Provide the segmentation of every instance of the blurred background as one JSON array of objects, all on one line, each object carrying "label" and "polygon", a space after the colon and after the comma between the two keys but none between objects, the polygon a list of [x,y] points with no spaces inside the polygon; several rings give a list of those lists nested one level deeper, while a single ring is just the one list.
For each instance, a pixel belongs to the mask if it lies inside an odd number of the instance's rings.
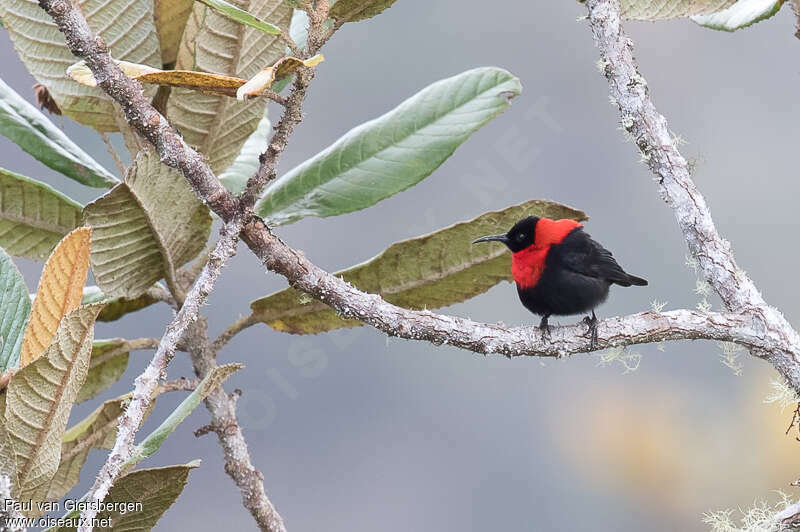
[{"label": "blurred background", "polygon": [[[465,351],[394,339],[364,327],[316,336],[292,337],[259,325],[238,336],[221,354],[221,362],[242,361],[248,366],[225,384],[243,389],[238,413],[255,465],[264,473],[266,489],[291,531],[569,530],[574,531],[704,530],[704,511],[750,506],[758,499],[777,500],[776,489],[800,496],[789,484],[800,476],[800,443],[785,433],[793,410],[763,403],[777,374],[766,364],[742,352],[733,371],[722,362],[723,350],[713,342],[683,342],[632,349],[643,358],[635,372],[595,354],[559,360],[485,358]],[[580,3],[509,0],[493,11],[477,0],[402,1],[370,22],[346,25],[327,46],[305,108],[305,117],[280,165],[281,173],[326,147],[352,127],[381,114],[434,81],[477,66],[498,65],[518,75],[525,89],[508,111],[480,130],[425,182],[367,210],[335,218],[306,219],[277,232],[330,272],[366,260],[389,244],[528,199],[547,197],[583,209],[591,216],[586,230],[610,248],[626,269],[651,281],[646,289],[614,289],[599,317],[643,311],[655,300],[671,309],[698,305],[695,274],[686,264],[686,248],[669,208],[659,198],[653,178],[619,128],[617,110],[609,104],[606,81],[596,69],[597,54]],[[686,21],[626,24],[655,103],[681,138],[721,234],[732,242],[739,265],[750,274],[769,301],[800,326],[796,201],[800,191],[796,162],[800,49],[787,5],[776,17],[734,34],[715,32]],[[223,471],[221,451],[214,436],[195,438],[191,432],[209,420],[202,406],[186,420],[145,467],[202,459],[183,494],[161,520],[160,529],[255,530],[254,522],[240,503],[239,491]],[[215,335],[248,310],[251,299],[286,287],[283,278],[267,273],[242,245],[204,310]],[[512,325],[539,322],[519,305],[514,287],[504,282],[486,294],[442,312]],[[83,204],[100,194],[52,172],[0,137],[0,166],[49,182]],[[172,314],[164,304],[97,327],[97,337],[160,337]],[[4,31],[0,30],[0,76],[33,102],[33,81],[17,58]],[[52,118],[109,169],[115,168],[97,134],[66,119]],[[149,352],[134,353],[124,378],[99,399],[125,394],[148,361]],[[179,393],[161,397],[143,432],[153,429],[180,400]],[[74,495],[83,494],[106,455],[93,450]],[[192,374],[186,354],[179,354],[169,369],[171,378]],[[17,259],[33,292],[42,265]],[[99,403],[97,399],[73,409],[73,420],[82,418]]]}]

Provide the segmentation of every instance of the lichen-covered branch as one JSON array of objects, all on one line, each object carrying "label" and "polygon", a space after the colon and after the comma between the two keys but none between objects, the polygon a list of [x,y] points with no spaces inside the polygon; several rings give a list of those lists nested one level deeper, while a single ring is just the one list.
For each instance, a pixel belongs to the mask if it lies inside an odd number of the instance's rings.
[{"label": "lichen-covered branch", "polygon": [[664,200],[672,209],[692,255],[696,258],[704,279],[712,286],[730,311],[753,316],[757,331],[765,337],[772,337],[788,348],[755,353],[769,360],[796,390],[800,392],[800,360],[796,346],[800,346],[800,337],[779,311],[767,304],[751,279],[737,266],[729,243],[721,237],[717,231],[704,198],[692,180],[687,162],[679,151],[665,119],[656,109],[650,97],[647,83],[640,73],[633,55],[633,44],[622,29],[618,4],[615,0],[587,0],[589,20],[595,43],[600,51],[602,70],[609,83],[611,96],[619,107],[622,126],[630,134],[652,172],[656,175],[659,192]]},{"label": "lichen-covered branch", "polygon": [[[213,289],[216,280],[226,261],[235,254],[241,223],[238,218],[234,218],[223,227],[222,235],[203,270],[189,292],[183,305],[167,328],[158,346],[157,352],[143,373],[136,379],[132,398],[119,421],[117,438],[113,448],[97,477],[88,495],[88,501],[99,503],[104,500],[117,477],[122,473],[122,467],[132,455],[135,435],[158,388],[159,381],[165,379],[167,366],[175,354],[177,344],[181,341],[190,325],[197,320],[200,308]],[[91,523],[97,512],[91,506],[82,513],[83,523]],[[92,527],[88,525],[81,525],[79,532],[90,532]]]}]

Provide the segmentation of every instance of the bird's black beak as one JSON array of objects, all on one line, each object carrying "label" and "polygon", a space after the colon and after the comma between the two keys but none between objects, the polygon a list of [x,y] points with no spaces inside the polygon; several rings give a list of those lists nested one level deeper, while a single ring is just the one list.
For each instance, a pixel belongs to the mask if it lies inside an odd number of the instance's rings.
[{"label": "bird's black beak", "polygon": [[480,242],[497,241],[506,244],[508,243],[508,239],[506,234],[500,234],[498,235],[490,235],[479,238],[473,241],[472,244]]}]

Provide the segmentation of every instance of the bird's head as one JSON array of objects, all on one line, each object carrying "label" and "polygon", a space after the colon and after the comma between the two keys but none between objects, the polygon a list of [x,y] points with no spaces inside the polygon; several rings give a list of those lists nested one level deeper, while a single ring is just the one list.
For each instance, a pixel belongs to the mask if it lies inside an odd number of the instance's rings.
[{"label": "bird's head", "polygon": [[512,252],[517,252],[527,248],[535,243],[536,233],[536,228],[540,218],[532,216],[523,219],[518,222],[505,234],[493,235],[484,236],[473,241],[472,243],[491,241],[496,241],[504,243]]}]

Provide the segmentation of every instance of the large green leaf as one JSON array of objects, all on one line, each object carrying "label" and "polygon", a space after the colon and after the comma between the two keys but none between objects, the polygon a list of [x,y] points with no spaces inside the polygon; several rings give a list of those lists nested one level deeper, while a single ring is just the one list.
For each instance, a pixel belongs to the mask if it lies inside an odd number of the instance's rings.
[{"label": "large green leaf", "polygon": [[[100,131],[118,131],[118,125],[114,117],[114,110],[111,99],[98,88],[91,88],[79,84],[68,77],[65,70],[76,61],[53,19],[38,5],[37,0],[2,0],[2,16],[9,34],[16,50],[25,65],[37,81],[46,87],[60,108],[66,115],[83,124],[89,125]],[[115,59],[161,67],[158,38],[153,21],[153,0],[85,0],[75,3],[87,18],[91,28],[100,35],[109,46],[112,55]]]},{"label": "large green leaf", "polygon": [[620,0],[620,9],[622,17],[627,19],[644,20],[659,20],[696,15],[714,13],[722,10],[734,4],[737,0]]},{"label": "large green leaf", "polygon": [[[94,327],[94,321],[103,304],[96,304],[77,308],[64,317],[51,344],[43,355],[23,368],[12,377],[8,385],[5,422],[16,456],[16,469],[18,476],[17,492],[19,500],[41,501],[46,499],[50,481],[56,473],[60,460],[61,442],[70,412],[88,370]],[[32,514],[39,513],[35,506]]]},{"label": "large green leaf", "polygon": [[62,238],[80,224],[82,206],[46,184],[10,171],[0,168],[0,246],[4,247],[9,254],[36,260],[45,260]]},{"label": "large green leaf", "polygon": [[343,21],[350,22],[364,20],[375,16],[391,6],[397,0],[337,0],[335,4],[331,7],[330,16],[338,21]]},{"label": "large green leaf", "polygon": [[104,188],[114,185],[118,180],[77,145],[42,113],[18,94],[0,78],[0,133],[14,142],[25,151],[49,167],[85,185]]},{"label": "large green leaf", "polygon": [[244,189],[248,179],[254,175],[259,166],[259,158],[261,153],[265,151],[272,128],[266,112],[259,123],[257,128],[250,136],[243,145],[239,154],[234,161],[223,173],[218,176],[220,180],[227,189],[235,194],[240,194]]},{"label": "large green leaf", "polygon": [[8,255],[0,247],[0,300],[0,357],[0,374],[11,367],[15,367],[18,361],[24,332],[31,309],[31,301],[23,277]]},{"label": "large green leaf", "polygon": [[273,225],[289,223],[306,216],[333,216],[365,208],[414,185],[432,173],[474,132],[508,107],[511,99],[522,91],[519,80],[507,71],[492,66],[472,70],[432,84],[385,115],[356,127],[322,152],[293,169],[269,186],[256,207],[257,213]]},{"label": "large green leaf", "polygon": [[168,283],[174,282],[175,270],[198,255],[204,248],[210,232],[211,218],[208,209],[198,200],[181,174],[175,170],[162,164],[154,151],[148,150],[138,156],[126,175],[125,180],[99,199],[87,205],[84,211],[84,221],[92,228],[91,263],[96,282],[103,292],[110,297],[138,298],[160,278],[166,278]]},{"label": "large green leaf", "polygon": [[92,449],[111,449],[114,444],[117,431],[118,419],[130,399],[129,395],[107,401],[101,405],[87,417],[65,432],[62,439],[60,464],[57,471],[50,484],[47,499],[52,500],[59,499],[69,492],[78,482],[81,470],[89,454]]},{"label": "large green leaf", "polygon": [[703,26],[713,29],[725,31],[733,31],[747,27],[755,23],[770,17],[777,13],[785,0],[740,0],[731,6],[721,11],[705,15],[698,15],[691,17],[693,21]]},{"label": "large green leaf", "polygon": [[[557,203],[539,200],[533,200],[499,211],[489,212],[469,221],[458,223],[430,234],[395,243],[373,259],[335,274],[363,291],[380,294],[388,302],[410,309],[434,309],[459,303],[487,291],[498,282],[511,279],[511,257],[504,246],[472,246],[471,241],[478,237],[507,231],[518,220],[531,215],[555,218],[587,219],[585,213]],[[360,326],[362,322],[342,318],[330,307],[292,288],[288,288],[272,295],[253,301],[250,306],[255,317],[277,330],[297,334],[314,334],[340,328]]]},{"label": "large green leaf", "polygon": [[[214,73],[249,79],[284,55],[285,46],[278,36],[266,34],[260,30],[242,25],[203,5],[196,4],[183,35],[175,68]],[[220,173],[233,162],[246,140],[256,129],[265,112],[267,101],[262,98],[243,103],[225,96],[200,93],[186,89],[173,89],[168,106],[168,117],[181,131],[186,141],[205,154],[214,172]],[[286,30],[293,10],[280,0],[234,0],[233,4],[259,18]]]},{"label": "large green leaf", "polygon": [[[111,530],[130,532],[150,532],[165,512],[177,499],[186,484],[189,471],[199,465],[199,460],[188,464],[139,470],[129,473],[117,480],[103,501],[105,508],[118,508],[117,511],[100,511],[96,517],[101,520],[110,518]],[[53,530],[61,532],[74,531],[76,527],[64,526]],[[78,511],[67,514],[65,518],[78,518]]]}]

